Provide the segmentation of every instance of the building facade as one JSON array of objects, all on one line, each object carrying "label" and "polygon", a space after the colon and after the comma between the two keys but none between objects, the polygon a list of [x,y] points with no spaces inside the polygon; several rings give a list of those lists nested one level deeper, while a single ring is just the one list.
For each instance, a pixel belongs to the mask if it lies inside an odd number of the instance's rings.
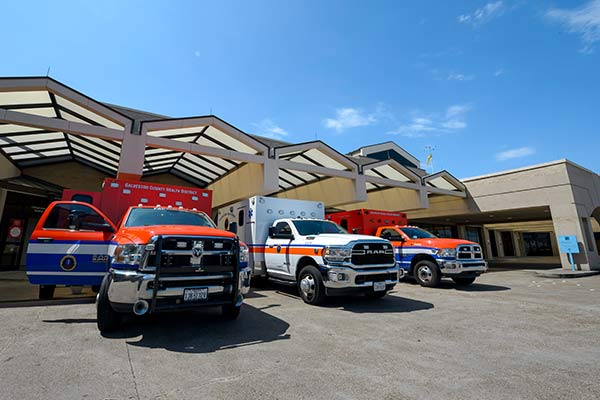
[{"label": "building facade", "polygon": [[407,212],[411,222],[427,228],[441,236],[457,236],[483,243],[489,261],[513,265],[546,264],[570,268],[569,259],[558,250],[557,235],[576,235],[580,250],[574,259],[577,269],[600,269],[598,250],[600,210],[600,179],[598,174],[565,160],[461,180],[444,170],[430,175],[420,168],[420,161],[393,142],[365,146],[345,155],[323,142],[288,143],[248,134],[215,116],[173,118],[103,103],[48,77],[0,78],[0,246],[2,270],[23,269],[28,236],[46,205],[61,194],[62,189],[99,190],[105,176],[213,189],[213,207],[217,208],[254,195],[262,195],[323,201],[330,211],[368,208]]}]

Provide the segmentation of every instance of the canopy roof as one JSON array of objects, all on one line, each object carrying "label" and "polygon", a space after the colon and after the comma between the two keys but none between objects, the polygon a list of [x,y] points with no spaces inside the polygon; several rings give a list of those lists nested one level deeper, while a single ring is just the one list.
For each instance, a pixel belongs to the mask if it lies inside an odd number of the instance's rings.
[{"label": "canopy roof", "polygon": [[[116,174],[118,168],[120,149],[120,142],[97,137],[76,135],[60,130],[17,124],[0,122],[0,151],[20,168],[41,164],[74,160],[87,164],[111,174]],[[6,110],[45,118],[122,131],[131,123],[131,119],[106,106],[47,77],[45,78],[0,78],[0,108]]]}]

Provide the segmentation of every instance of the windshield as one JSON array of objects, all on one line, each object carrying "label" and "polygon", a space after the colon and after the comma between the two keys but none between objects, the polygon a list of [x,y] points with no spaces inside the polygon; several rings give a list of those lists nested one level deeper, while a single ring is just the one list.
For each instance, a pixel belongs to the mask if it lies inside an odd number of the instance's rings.
[{"label": "windshield", "polygon": [[429,232],[423,229],[415,227],[408,227],[406,228],[401,228],[401,231],[407,236],[411,239],[437,238],[438,237]]},{"label": "windshield", "polygon": [[300,235],[305,236],[311,235],[328,234],[345,234],[349,233],[335,223],[329,221],[319,220],[294,220],[293,223],[298,231]]},{"label": "windshield", "polygon": [[162,209],[148,208],[133,208],[130,212],[125,225],[127,227],[158,225],[182,225],[201,226],[215,228],[214,224],[206,214],[202,213],[183,210]]}]

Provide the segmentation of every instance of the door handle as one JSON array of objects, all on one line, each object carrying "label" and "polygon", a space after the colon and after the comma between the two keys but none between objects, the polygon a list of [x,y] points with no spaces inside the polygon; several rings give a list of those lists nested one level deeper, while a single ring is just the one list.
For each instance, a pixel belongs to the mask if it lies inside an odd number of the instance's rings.
[{"label": "door handle", "polygon": [[38,240],[36,241],[44,243],[49,243],[54,241],[54,238],[44,237],[40,237],[36,239]]}]

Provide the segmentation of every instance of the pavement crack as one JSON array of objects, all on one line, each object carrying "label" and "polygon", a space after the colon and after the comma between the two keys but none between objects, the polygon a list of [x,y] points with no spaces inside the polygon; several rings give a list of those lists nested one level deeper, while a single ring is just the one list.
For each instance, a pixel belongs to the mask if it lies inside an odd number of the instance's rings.
[{"label": "pavement crack", "polygon": [[125,341],[126,350],[131,373],[135,391],[136,395],[136,399],[140,399],[139,391],[138,390],[136,378],[133,365],[132,363],[131,356],[129,349],[129,345]]}]

